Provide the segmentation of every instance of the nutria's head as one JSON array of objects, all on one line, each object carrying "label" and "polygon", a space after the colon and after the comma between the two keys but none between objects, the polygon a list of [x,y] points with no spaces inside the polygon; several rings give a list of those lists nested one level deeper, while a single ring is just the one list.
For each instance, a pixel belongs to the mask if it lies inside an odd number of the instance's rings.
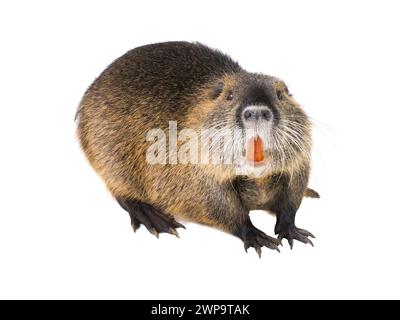
[{"label": "nutria's head", "polygon": [[[207,110],[204,117],[198,116],[203,129],[216,129],[210,135],[215,136],[217,132],[233,132],[233,139],[227,143],[213,142],[211,149],[223,151],[224,157],[232,157],[234,161],[233,165],[236,169],[237,174],[261,176],[276,170],[291,170],[309,161],[311,145],[311,126],[307,115],[291,96],[285,83],[277,78],[264,75],[244,72],[226,76],[213,82],[206,90],[209,103],[205,104]],[[228,166],[220,165],[222,170]]]}]

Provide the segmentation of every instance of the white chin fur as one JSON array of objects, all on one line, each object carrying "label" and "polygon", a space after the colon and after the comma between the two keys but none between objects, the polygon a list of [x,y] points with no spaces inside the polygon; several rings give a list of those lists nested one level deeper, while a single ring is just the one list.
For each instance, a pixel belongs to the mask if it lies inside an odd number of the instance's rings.
[{"label": "white chin fur", "polygon": [[271,171],[271,164],[267,161],[265,164],[257,165],[243,158],[239,164],[236,169],[236,174],[239,175],[246,175],[252,177],[259,177],[263,176],[267,174]]}]

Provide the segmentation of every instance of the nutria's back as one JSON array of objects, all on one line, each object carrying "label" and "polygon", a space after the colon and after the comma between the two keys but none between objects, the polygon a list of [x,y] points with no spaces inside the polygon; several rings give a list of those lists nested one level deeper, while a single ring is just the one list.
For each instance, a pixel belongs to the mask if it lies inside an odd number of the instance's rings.
[{"label": "nutria's back", "polygon": [[153,103],[153,107],[157,109],[160,105],[154,101],[164,101],[162,106],[164,113],[168,107],[186,107],[188,99],[194,96],[196,89],[213,79],[229,73],[239,72],[242,70],[238,63],[234,61],[228,56],[217,50],[212,49],[199,43],[179,42],[166,42],[142,46],[129,51],[111,64],[99,77],[88,90],[88,95],[94,94],[105,95],[113,102],[123,103],[125,107],[133,107],[137,106],[138,99],[150,99]]},{"label": "nutria's back", "polygon": [[[78,134],[81,145],[90,163],[106,182],[109,189],[119,193],[132,193],[131,187],[135,180],[146,180],[149,169],[145,157],[148,146],[145,137],[146,132],[154,128],[166,129],[169,120],[173,120],[181,124],[192,106],[196,106],[199,90],[207,83],[226,74],[232,74],[242,71],[240,66],[225,54],[198,43],[180,42],[166,42],[139,47],[129,51],[107,67],[88,89],[83,97],[77,114],[78,120]],[[135,188],[141,188],[139,181]]]}]

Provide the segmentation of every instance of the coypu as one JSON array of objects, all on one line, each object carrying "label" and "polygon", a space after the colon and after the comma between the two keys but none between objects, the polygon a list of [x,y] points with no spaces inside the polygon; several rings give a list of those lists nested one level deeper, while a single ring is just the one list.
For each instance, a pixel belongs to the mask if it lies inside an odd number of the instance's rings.
[{"label": "coypu", "polygon": [[[260,256],[262,246],[277,250],[283,238],[287,239],[292,249],[294,240],[312,244],[310,237],[315,237],[309,232],[295,226],[295,215],[304,196],[319,197],[315,191],[307,188],[310,168],[311,124],[306,114],[292,97],[283,81],[271,76],[247,72],[227,55],[199,43],[179,42],[167,42],[147,45],[133,49],[114,61],[93,83],[84,94],[77,112],[77,134],[82,148],[90,164],[105,182],[109,190],[118,202],[130,215],[132,227],[136,230],[142,224],[152,233],[156,235],[163,232],[178,235],[176,228],[184,227],[178,220],[190,221],[218,228],[238,237],[244,242],[245,250],[253,246]],[[148,150],[160,137],[149,142],[148,133],[154,129],[168,131],[171,122],[175,122],[177,131],[188,128],[197,133],[204,129],[214,129],[218,130],[235,129],[246,133],[223,148],[228,155],[240,160],[224,163],[182,163],[177,161],[176,150],[168,149],[166,153],[168,159],[167,163],[148,163]],[[277,239],[267,235],[252,224],[248,212],[256,209],[268,211],[277,216],[275,231]],[[214,144],[208,148],[219,149],[219,145]],[[182,146],[183,142],[178,138],[177,145]]]}]

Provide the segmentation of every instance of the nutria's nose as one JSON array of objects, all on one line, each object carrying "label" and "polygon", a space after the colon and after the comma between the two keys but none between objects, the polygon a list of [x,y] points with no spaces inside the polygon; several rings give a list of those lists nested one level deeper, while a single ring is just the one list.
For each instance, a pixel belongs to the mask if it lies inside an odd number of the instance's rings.
[{"label": "nutria's nose", "polygon": [[243,111],[243,117],[244,121],[264,121],[268,121],[272,118],[272,114],[269,108],[262,106],[252,106],[245,108]]}]

